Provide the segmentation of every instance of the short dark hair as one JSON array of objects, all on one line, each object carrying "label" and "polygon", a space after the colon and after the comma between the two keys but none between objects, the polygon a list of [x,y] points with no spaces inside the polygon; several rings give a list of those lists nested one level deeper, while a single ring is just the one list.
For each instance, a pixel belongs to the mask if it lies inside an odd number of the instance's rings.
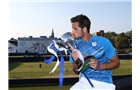
[{"label": "short dark hair", "polygon": [[90,27],[91,23],[90,19],[85,15],[81,14],[79,15],[78,15],[74,17],[73,17],[70,19],[72,24],[72,22],[78,22],[79,27],[83,28],[86,27],[89,33],[90,31]]}]

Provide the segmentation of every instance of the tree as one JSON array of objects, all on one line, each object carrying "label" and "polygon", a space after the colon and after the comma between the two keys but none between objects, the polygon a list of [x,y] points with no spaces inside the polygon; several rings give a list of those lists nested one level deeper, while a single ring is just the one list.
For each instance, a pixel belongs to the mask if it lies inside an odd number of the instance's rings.
[{"label": "tree", "polygon": [[132,30],[128,31],[127,30],[126,34],[128,38],[129,48],[132,48]]},{"label": "tree", "polygon": [[117,49],[121,50],[122,49],[128,48],[129,46],[128,37],[126,33],[123,32],[119,34],[118,35],[116,38],[116,44],[115,44]]},{"label": "tree", "polygon": [[109,32],[105,33],[104,37],[105,37],[110,40],[114,47],[115,47],[115,42],[116,44],[115,39],[117,35],[117,33],[108,31]]},{"label": "tree", "polygon": [[17,40],[13,38],[13,37],[9,40],[15,40]]}]

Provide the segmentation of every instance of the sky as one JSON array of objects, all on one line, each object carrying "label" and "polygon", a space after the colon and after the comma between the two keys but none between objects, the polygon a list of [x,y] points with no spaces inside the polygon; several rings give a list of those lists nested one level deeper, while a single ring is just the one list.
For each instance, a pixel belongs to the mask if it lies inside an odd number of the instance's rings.
[{"label": "sky", "polygon": [[109,0],[86,0],[76,0],[78,1],[73,0],[69,1],[69,0],[67,2],[63,0],[40,0],[42,1],[34,0],[11,0],[10,3],[9,9],[10,9],[9,13],[10,21],[10,32],[9,39],[13,38],[17,39],[17,37],[27,37],[31,36],[36,37],[45,36],[49,37],[51,34],[53,28],[55,37],[59,37],[64,33],[72,30],[70,19],[71,18],[77,15],[82,14],[88,16],[91,21],[91,26],[90,33],[99,32],[99,30],[104,30],[104,32],[113,31],[117,33],[126,32],[132,30],[132,4],[131,0],[113,0],[115,1]]},{"label": "sky", "polygon": [[[139,35],[138,31],[140,30],[140,17],[139,9],[140,7],[139,0],[132,0],[132,6],[131,4],[131,0],[86,0],[90,4],[82,4],[83,1],[85,3],[85,0],[72,0],[71,1],[67,0],[67,5],[60,10],[62,6],[58,5],[58,2],[61,3],[65,1],[63,0],[51,0],[47,2],[44,0],[37,1],[37,0],[6,0],[0,0],[0,28],[1,32],[0,34],[1,44],[0,48],[1,52],[0,52],[2,63],[1,61],[0,70],[4,73],[0,75],[1,79],[2,82],[0,82],[1,86],[1,88],[6,88],[3,90],[8,90],[8,57],[7,59],[8,53],[8,41],[9,37],[13,37],[17,38],[17,33],[19,33],[18,36],[26,36],[33,35],[31,36],[39,35],[37,36],[44,35],[50,35],[50,33],[53,27],[55,33],[59,33],[60,35],[66,31],[68,31],[72,30],[71,27],[70,18],[76,15],[81,13],[85,14],[90,18],[92,23],[91,32],[95,32],[100,30],[98,29],[104,29],[106,33],[109,30],[113,31],[118,32],[124,32],[130,30],[131,28],[133,32],[132,35],[132,53],[133,51],[132,59],[133,57],[132,64],[132,79],[132,85],[134,90],[140,90],[140,88],[137,84],[137,82],[140,78],[140,74],[138,73],[139,63],[139,51],[138,49],[140,45],[140,43],[138,43],[139,39]],[[29,3],[37,2],[35,3],[44,2],[48,3],[53,2],[54,4],[40,5],[35,6],[29,5]],[[60,19],[64,17],[66,18],[65,22],[61,22],[64,21],[64,20]],[[46,9],[46,8],[51,6],[51,9]],[[28,5],[24,5],[25,1]],[[83,7],[79,9],[79,5]],[[52,19],[57,18],[57,21]],[[57,3],[57,5],[54,6],[55,3]],[[68,8],[71,8],[67,10],[64,10]],[[33,6],[31,7],[29,9],[29,6]],[[41,10],[39,8],[43,7]],[[107,27],[109,28],[105,28],[105,26]],[[88,5],[91,4],[92,6]],[[56,15],[52,14],[55,13]],[[42,24],[40,23],[45,22]],[[30,21],[33,20],[33,22]],[[18,3],[20,2],[21,4]],[[28,11],[28,16],[27,14]]]}]

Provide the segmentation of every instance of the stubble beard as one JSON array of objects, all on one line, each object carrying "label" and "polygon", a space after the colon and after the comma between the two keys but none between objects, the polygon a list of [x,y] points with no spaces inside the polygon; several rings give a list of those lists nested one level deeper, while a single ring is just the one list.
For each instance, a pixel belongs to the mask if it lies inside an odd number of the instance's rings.
[{"label": "stubble beard", "polygon": [[82,38],[81,39],[84,37],[84,33],[82,28],[81,32],[81,36],[78,38]]}]

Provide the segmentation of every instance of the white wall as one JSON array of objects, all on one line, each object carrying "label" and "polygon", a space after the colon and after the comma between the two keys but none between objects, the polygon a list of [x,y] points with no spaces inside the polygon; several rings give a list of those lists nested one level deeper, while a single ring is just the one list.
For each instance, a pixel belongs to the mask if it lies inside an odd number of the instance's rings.
[{"label": "white wall", "polygon": [[46,54],[47,52],[47,47],[51,44],[52,40],[51,39],[49,40],[18,40],[18,52],[21,53],[26,53],[24,52],[28,51],[28,53],[37,53],[38,52],[40,54]]}]

